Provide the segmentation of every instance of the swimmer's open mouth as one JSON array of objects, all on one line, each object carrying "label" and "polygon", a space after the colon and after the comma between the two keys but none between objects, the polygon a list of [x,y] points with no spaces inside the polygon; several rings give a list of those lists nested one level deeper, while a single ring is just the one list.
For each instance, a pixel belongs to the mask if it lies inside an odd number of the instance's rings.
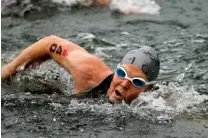
[{"label": "swimmer's open mouth", "polygon": [[122,96],[120,92],[117,90],[115,90],[115,94],[120,97]]}]

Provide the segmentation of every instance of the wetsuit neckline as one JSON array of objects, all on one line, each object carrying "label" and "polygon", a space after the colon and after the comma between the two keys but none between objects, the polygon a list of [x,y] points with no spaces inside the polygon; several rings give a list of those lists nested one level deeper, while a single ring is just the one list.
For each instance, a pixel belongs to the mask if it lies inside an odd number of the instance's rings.
[{"label": "wetsuit neckline", "polygon": [[71,95],[73,96],[71,97],[78,98],[96,98],[106,96],[106,95],[111,83],[114,76],[114,73],[113,73],[109,75],[101,82],[101,83],[94,88],[87,90],[86,91]]}]

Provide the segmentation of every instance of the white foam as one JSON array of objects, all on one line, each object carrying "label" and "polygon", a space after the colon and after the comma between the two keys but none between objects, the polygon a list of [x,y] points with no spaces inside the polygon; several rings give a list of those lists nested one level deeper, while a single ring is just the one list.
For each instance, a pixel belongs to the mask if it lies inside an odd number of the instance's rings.
[{"label": "white foam", "polygon": [[138,11],[138,13],[156,14],[159,14],[160,8],[160,6],[153,0],[112,0],[110,7],[111,11],[112,10],[127,11],[127,14],[129,9],[134,9],[134,11]]},{"label": "white foam", "polygon": [[[131,13],[133,10],[136,13],[140,13],[155,14],[159,14],[160,10],[160,6],[153,0],[112,0],[110,5],[110,9],[114,11],[115,10],[117,10],[121,12],[127,13]],[[52,0],[52,2],[68,6],[71,6],[79,4],[85,6],[91,6],[93,4],[94,0]]]},{"label": "white foam", "polygon": [[96,36],[90,33],[79,33],[77,37],[78,39],[87,40],[85,39],[89,40],[87,39],[92,39],[96,38]]},{"label": "white foam", "polygon": [[52,0],[52,2],[65,5],[70,6],[77,4],[77,0]]},{"label": "white foam", "polygon": [[68,6],[72,6],[78,4],[85,6],[89,6],[92,5],[93,1],[94,0],[52,0],[52,2],[64,5]]},{"label": "white foam", "polygon": [[[193,87],[185,86],[180,86],[179,84],[175,83],[171,83],[167,86],[161,85],[159,90],[153,92],[149,92],[141,94],[131,105],[132,108],[134,108],[134,112],[139,114],[142,112],[147,116],[154,116],[154,119],[159,120],[157,119],[161,120],[162,118],[167,119],[167,118],[172,119],[177,115],[187,112],[194,115],[196,111],[197,112],[200,112],[198,108],[198,111],[196,107],[197,106],[207,100],[208,100],[208,96],[206,95],[201,95],[196,91],[195,91]],[[154,112],[156,114],[150,114]]]}]

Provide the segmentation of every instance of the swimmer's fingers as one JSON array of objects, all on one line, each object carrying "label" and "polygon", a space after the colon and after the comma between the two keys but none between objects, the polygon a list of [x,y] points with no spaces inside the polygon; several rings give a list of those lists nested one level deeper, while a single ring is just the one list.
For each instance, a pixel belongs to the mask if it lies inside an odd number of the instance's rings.
[{"label": "swimmer's fingers", "polygon": [[7,79],[14,74],[15,74],[16,71],[13,69],[14,68],[9,65],[11,64],[8,64],[4,65],[1,69],[1,78],[3,79]]}]

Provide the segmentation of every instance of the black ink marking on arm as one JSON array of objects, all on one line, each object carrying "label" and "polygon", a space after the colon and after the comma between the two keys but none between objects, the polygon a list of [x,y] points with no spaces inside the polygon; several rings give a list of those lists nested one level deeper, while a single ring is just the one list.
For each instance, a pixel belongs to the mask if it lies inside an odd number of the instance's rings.
[{"label": "black ink marking on arm", "polygon": [[58,46],[57,44],[52,44],[49,49],[51,53],[52,52],[55,52],[56,54],[64,56],[64,57],[68,55],[68,51],[66,49],[62,49],[62,46]]},{"label": "black ink marking on arm", "polygon": [[56,55],[57,54],[61,55],[62,51],[62,47],[60,45],[56,51]]},{"label": "black ink marking on arm", "polygon": [[57,48],[57,44],[53,44],[49,47],[51,48],[49,49],[51,52],[55,52],[56,48]]}]

